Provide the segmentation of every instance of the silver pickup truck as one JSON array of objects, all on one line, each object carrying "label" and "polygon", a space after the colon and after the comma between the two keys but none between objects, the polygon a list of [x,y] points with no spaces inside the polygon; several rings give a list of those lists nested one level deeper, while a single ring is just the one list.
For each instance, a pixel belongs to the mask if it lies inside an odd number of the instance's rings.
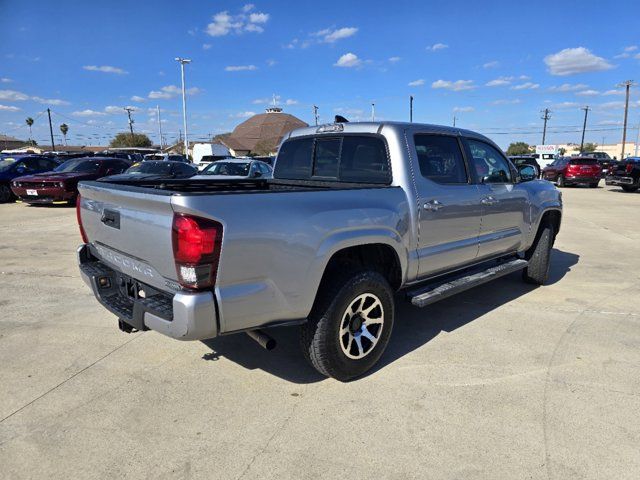
[{"label": "silver pickup truck", "polygon": [[407,300],[420,307],[520,269],[525,281],[542,285],[548,276],[551,247],[560,228],[562,209],[561,195],[550,182],[535,179],[535,171],[528,164],[516,169],[493,142],[477,133],[456,128],[411,123],[374,122],[368,123],[337,123],[295,130],[282,141],[276,161],[273,179],[82,182],[79,187],[78,219],[84,243],[77,251],[81,274],[101,304],[117,316],[122,331],[154,330],[180,340],[196,340],[245,331],[267,349],[275,344],[264,328],[299,324],[303,354],[320,373],[345,381],[363,374],[377,362],[388,344],[394,321],[394,292],[401,291]]}]

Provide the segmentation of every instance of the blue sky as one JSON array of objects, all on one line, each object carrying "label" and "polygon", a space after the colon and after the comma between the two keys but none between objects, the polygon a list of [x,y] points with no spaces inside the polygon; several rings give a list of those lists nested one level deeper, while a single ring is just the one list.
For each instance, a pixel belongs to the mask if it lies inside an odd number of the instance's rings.
[{"label": "blue sky", "polygon": [[[111,135],[128,129],[124,106],[134,106],[135,130],[146,132],[157,142],[156,106],[160,106],[166,138],[173,141],[181,127],[180,75],[176,55],[191,58],[187,76],[190,139],[204,139],[211,134],[228,131],[252,113],[262,112],[274,93],[285,110],[312,124],[312,105],[319,105],[320,121],[330,121],[337,112],[353,120],[370,118],[371,102],[375,102],[377,119],[408,120],[408,95],[414,95],[414,121],[450,125],[455,114],[459,126],[484,132],[505,147],[512,141],[540,142],[540,109],[552,109],[547,143],[579,142],[584,105],[592,106],[586,141],[620,142],[624,95],[615,85],[630,78],[640,81],[640,2],[622,0],[613,5],[602,1],[524,2],[459,2],[303,1],[296,2],[166,1],[88,1],[0,0],[0,133],[27,139],[26,116],[36,118],[32,136],[40,143],[48,143],[48,125],[43,111],[49,106],[53,110],[54,133],[61,139],[58,125],[68,123],[70,144],[107,144]],[[629,135],[635,140],[635,128],[640,120],[640,87],[632,88]]]}]

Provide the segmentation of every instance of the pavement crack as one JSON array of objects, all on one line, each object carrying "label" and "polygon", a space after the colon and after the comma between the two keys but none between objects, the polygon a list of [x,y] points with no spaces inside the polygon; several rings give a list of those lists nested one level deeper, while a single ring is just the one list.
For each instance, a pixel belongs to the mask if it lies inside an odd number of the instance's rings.
[{"label": "pavement crack", "polygon": [[86,371],[125,346],[141,336],[137,335],[121,344],[102,356],[61,382],[14,411],[0,420],[1,423],[10,418],[49,394],[76,377]]}]

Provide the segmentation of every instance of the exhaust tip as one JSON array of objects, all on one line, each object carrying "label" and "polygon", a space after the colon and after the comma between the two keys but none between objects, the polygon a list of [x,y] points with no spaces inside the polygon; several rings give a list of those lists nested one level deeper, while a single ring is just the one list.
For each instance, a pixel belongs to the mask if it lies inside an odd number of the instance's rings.
[{"label": "exhaust tip", "polygon": [[274,349],[277,345],[276,340],[261,330],[251,330],[246,332],[248,336],[258,343],[263,349],[270,351]]}]

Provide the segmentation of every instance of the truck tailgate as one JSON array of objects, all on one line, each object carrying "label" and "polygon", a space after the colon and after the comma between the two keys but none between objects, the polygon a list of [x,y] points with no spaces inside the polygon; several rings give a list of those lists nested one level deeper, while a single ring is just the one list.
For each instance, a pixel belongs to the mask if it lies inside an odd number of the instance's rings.
[{"label": "truck tailgate", "polygon": [[173,211],[171,203],[172,194],[161,190],[150,192],[138,188],[94,182],[83,182],[78,186],[81,197],[80,212],[83,227],[90,244],[101,259],[115,268],[137,279],[162,289],[167,289],[167,280],[175,281],[177,277],[173,255],[172,236]]}]

